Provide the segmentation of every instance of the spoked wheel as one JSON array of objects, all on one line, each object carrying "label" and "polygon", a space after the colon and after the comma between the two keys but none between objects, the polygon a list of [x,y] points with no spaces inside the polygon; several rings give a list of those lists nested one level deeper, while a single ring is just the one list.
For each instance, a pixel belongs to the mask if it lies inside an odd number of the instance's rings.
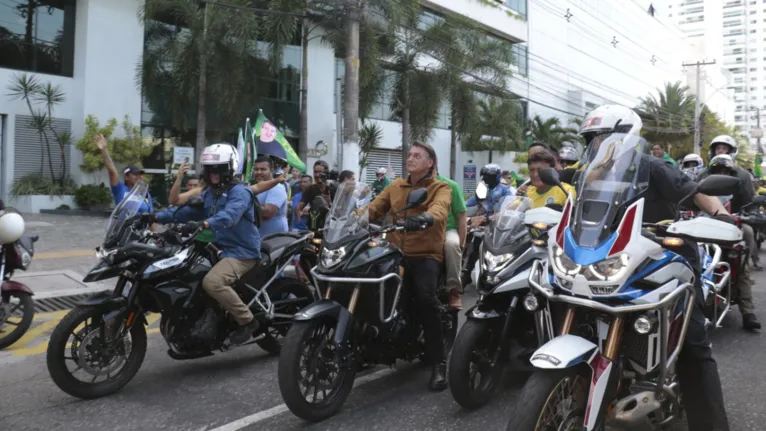
[{"label": "spoked wheel", "polygon": [[335,321],[329,320],[296,321],[286,336],[279,362],[278,373],[279,388],[286,405],[297,416],[307,421],[316,422],[330,417],[340,409],[352,389],[356,368],[340,363],[336,357],[337,352],[333,342],[335,331]]},{"label": "spoked wheel", "polygon": [[[284,278],[276,281],[274,285],[268,289],[273,292],[271,298],[275,303],[275,312],[282,314],[295,315],[302,309],[314,302],[314,298],[310,289],[301,281],[297,279],[288,278]],[[264,331],[264,336],[256,341],[257,345],[273,356],[277,356],[280,354],[282,343],[292,324],[292,319],[277,318],[272,322],[270,322]],[[279,303],[283,300],[283,304]]]},{"label": "spoked wheel", "polygon": [[577,367],[568,369],[551,371],[535,371],[527,382],[522,391],[512,413],[507,427],[507,431],[580,431],[583,426],[590,387],[588,380],[582,372],[582,368]]},{"label": "spoked wheel", "polygon": [[47,357],[48,370],[55,384],[66,393],[79,398],[88,399],[101,397],[117,391],[127,384],[137,373],[145,357],[147,343],[145,326],[138,320],[121,339],[114,339],[118,329],[104,323],[102,312],[93,307],[78,307],[66,315],[53,332],[48,346]]},{"label": "spoked wheel", "polygon": [[496,355],[500,342],[499,327],[487,321],[468,320],[461,329],[455,342],[449,364],[449,379],[450,389],[454,398],[463,408],[474,409],[486,404],[490,399],[502,374],[503,363],[497,360]]},{"label": "spoked wheel", "polygon": [[29,328],[33,320],[34,314],[34,301],[29,293],[18,291],[2,292],[2,299],[0,302],[0,349],[7,347],[18,341]]}]

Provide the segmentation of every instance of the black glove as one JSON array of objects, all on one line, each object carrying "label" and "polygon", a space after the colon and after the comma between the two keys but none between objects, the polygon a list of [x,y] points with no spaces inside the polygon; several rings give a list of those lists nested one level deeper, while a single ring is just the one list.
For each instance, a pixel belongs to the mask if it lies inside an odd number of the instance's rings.
[{"label": "black glove", "polygon": [[433,225],[434,221],[433,216],[428,213],[421,213],[423,214],[408,217],[405,221],[405,230],[410,231],[415,231],[422,230]]},{"label": "black glove", "polygon": [[156,222],[157,218],[155,214],[151,213],[144,213],[140,215],[140,218],[141,222],[146,223],[144,224],[150,225]]},{"label": "black glove", "polygon": [[187,236],[185,235],[190,235],[197,232],[201,225],[201,223],[192,221],[193,222],[189,222],[182,226],[181,230],[181,234]]},{"label": "black glove", "polygon": [[735,225],[737,225],[737,223],[736,219],[732,216],[728,214],[717,214],[713,216],[714,219],[727,223]]}]

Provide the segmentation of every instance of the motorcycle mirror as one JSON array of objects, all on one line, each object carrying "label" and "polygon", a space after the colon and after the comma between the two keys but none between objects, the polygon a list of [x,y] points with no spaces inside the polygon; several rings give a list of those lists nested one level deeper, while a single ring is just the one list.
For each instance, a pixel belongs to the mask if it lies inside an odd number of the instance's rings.
[{"label": "motorcycle mirror", "polygon": [[758,206],[766,204],[766,195],[758,195],[760,196],[756,196],[753,200],[753,203]]},{"label": "motorcycle mirror", "polygon": [[480,181],[475,190],[475,194],[478,200],[483,200],[487,198],[488,190],[488,188],[486,184],[482,181]]},{"label": "motorcycle mirror", "polygon": [[410,193],[407,200],[407,204],[403,210],[408,209],[414,208],[418,206],[424,202],[427,198],[427,189],[426,188],[415,190]]},{"label": "motorcycle mirror", "polygon": [[762,196],[766,196],[766,192],[759,192],[759,195]]},{"label": "motorcycle mirror", "polygon": [[711,196],[723,196],[736,194],[740,189],[740,181],[737,177],[725,175],[710,175],[701,182],[699,184],[697,188],[697,192],[703,194]]},{"label": "motorcycle mirror", "polygon": [[547,185],[552,186],[561,186],[561,184],[558,173],[555,169],[551,168],[543,168],[538,170],[539,177],[542,182]]}]

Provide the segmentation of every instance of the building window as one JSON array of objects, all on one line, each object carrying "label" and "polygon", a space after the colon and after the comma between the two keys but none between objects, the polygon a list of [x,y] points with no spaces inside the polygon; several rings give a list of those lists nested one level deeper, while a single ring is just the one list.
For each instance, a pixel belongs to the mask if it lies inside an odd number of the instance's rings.
[{"label": "building window", "polygon": [[3,0],[0,4],[0,67],[56,75],[73,76],[75,20],[75,0],[34,1],[20,0]]},{"label": "building window", "polygon": [[369,117],[371,119],[376,119],[386,121],[390,121],[393,114],[390,106],[393,99],[394,86],[395,82],[395,72],[390,70],[384,69],[383,74],[383,83],[379,98],[372,106],[370,110]]},{"label": "building window", "polygon": [[505,0],[505,5],[509,8],[519,13],[522,17],[527,18],[527,0]]},{"label": "building window", "polygon": [[424,31],[444,21],[444,18],[440,15],[432,11],[426,9],[422,11],[419,17],[417,28]]},{"label": "building window", "polygon": [[517,66],[519,73],[524,76],[528,76],[528,47],[523,44],[514,44],[512,47],[513,64]]}]

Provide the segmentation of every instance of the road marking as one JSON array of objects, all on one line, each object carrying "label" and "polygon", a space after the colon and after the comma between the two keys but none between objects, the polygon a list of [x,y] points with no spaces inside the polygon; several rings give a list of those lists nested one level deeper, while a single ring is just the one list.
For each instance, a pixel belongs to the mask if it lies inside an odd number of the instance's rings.
[{"label": "road marking", "polygon": [[[281,404],[271,408],[240,419],[221,426],[209,431],[236,431],[243,428],[279,415],[289,410],[285,404]],[[387,368],[361,377],[355,380],[353,387],[355,387],[387,376],[396,371],[390,368]]]},{"label": "road marking", "polygon": [[33,258],[34,260],[51,259],[82,257],[95,256],[95,251],[92,249],[88,249],[86,250],[76,250],[56,251],[36,253]]},{"label": "road marking", "polygon": [[[5,351],[16,356],[31,356],[46,353],[49,342],[49,337],[35,343],[36,339],[48,331],[53,329],[70,310],[62,310],[53,312],[41,313],[35,315],[35,321],[41,320],[45,321],[32,328],[20,339]],[[146,316],[147,324],[147,335],[161,332],[158,327],[154,328],[149,327],[158,321],[161,316],[159,313],[151,313]]]}]

